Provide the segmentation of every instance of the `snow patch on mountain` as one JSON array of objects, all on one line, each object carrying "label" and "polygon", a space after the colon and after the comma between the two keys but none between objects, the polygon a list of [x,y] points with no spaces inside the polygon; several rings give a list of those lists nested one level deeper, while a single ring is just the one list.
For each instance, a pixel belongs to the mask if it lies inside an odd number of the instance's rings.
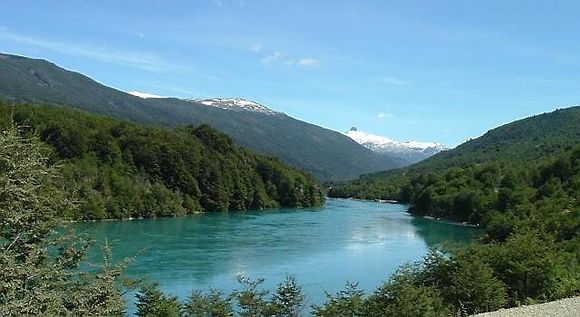
[{"label": "snow patch on mountain", "polygon": [[157,95],[144,92],[136,91],[129,91],[128,94],[144,99],[157,98],[168,98],[166,97]]},{"label": "snow patch on mountain", "polygon": [[408,141],[402,142],[389,138],[369,133],[363,131],[359,131],[356,127],[352,127],[349,131],[345,132],[344,134],[360,144],[376,152],[395,155],[412,163],[419,161],[447,149],[445,146],[438,142],[430,142]]},{"label": "snow patch on mountain", "polygon": [[191,100],[193,101],[207,106],[211,106],[223,109],[237,111],[249,111],[258,112],[271,115],[278,115],[282,113],[273,110],[256,102],[248,100],[241,98],[211,98],[209,99],[201,99]]}]

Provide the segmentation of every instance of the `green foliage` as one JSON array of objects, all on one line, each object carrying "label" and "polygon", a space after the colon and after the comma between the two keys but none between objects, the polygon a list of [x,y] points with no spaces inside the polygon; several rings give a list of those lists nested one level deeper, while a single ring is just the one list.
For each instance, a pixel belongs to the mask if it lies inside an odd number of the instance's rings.
[{"label": "green foliage", "polygon": [[[263,279],[253,280],[239,275],[238,280],[241,286],[241,290],[236,290],[226,296],[219,290],[212,289],[206,292],[193,291],[183,304],[175,297],[166,295],[154,284],[141,289],[137,296],[137,315],[142,317],[147,316],[173,316],[208,317],[227,317],[231,316],[254,317],[274,316],[279,317],[298,317],[303,307],[304,296],[302,292],[302,288],[293,276],[288,276],[278,287],[272,295],[268,297],[269,291],[262,289]],[[235,305],[238,310],[233,310]]]},{"label": "green foliage", "polygon": [[[524,182],[532,182],[533,175],[527,174],[527,168],[537,166],[562,153],[573,151],[573,147],[580,142],[580,107],[571,107],[509,123],[490,131],[478,138],[466,142],[451,150],[445,151],[423,161],[406,168],[366,175],[357,180],[333,186],[329,193],[331,197],[350,197],[366,199],[394,199],[402,202],[416,204],[420,197],[425,208],[433,207],[437,210],[419,209],[424,213],[436,213],[446,208],[449,214],[453,208],[458,214],[456,218],[463,216],[463,220],[473,213],[469,210],[461,215],[464,209],[476,209],[487,205],[471,205],[478,202],[487,203],[486,199],[498,199],[492,194],[497,190],[504,209],[519,200],[526,199],[526,195],[523,191],[502,193],[502,188],[520,188]],[[565,176],[577,174],[577,164],[572,160],[563,159],[537,177],[542,184],[534,183],[534,188],[538,189],[552,177],[554,182],[548,190],[557,190],[556,178],[569,182]],[[427,183],[429,177],[432,182],[444,185],[437,188]],[[429,194],[437,195],[429,203]],[[480,217],[474,214],[473,221],[477,221]],[[443,194],[450,191],[448,195]]]},{"label": "green foliage", "polygon": [[12,126],[0,135],[0,316],[121,316],[124,311],[124,302],[121,295],[120,277],[126,262],[114,265],[110,260],[108,245],[104,248],[105,260],[103,266],[91,273],[82,273],[78,269],[84,254],[90,243],[71,233],[67,234],[57,232],[57,226],[63,214],[74,211],[76,207],[73,203],[75,193],[63,191],[58,185],[60,178],[57,167],[51,164],[47,156],[47,150],[36,137],[23,138],[17,129]]},{"label": "green foliage", "polygon": [[421,285],[417,280],[417,274],[412,267],[402,267],[391,279],[376,290],[367,300],[367,310],[364,316],[394,316],[449,316],[449,309],[444,305],[443,300],[438,289],[432,286]]},{"label": "green foliage", "polygon": [[136,315],[140,317],[179,317],[181,314],[181,304],[176,297],[166,295],[160,290],[158,285],[154,284],[152,285],[148,285],[142,288],[136,296],[137,298],[137,304],[136,302],[137,310]]},{"label": "green foliage", "polygon": [[[580,148],[573,148],[523,166],[503,166],[493,163],[464,167],[456,167],[424,173],[411,174],[399,179],[390,186],[399,186],[398,194],[386,197],[411,204],[409,211],[417,215],[427,215],[439,218],[445,218],[485,225],[487,241],[504,241],[519,229],[526,228],[535,228],[554,235],[557,240],[569,240],[576,236],[580,226],[578,208],[579,204],[580,180]],[[340,196],[352,190],[356,197],[356,188],[365,186],[362,181],[332,189],[331,194]],[[372,182],[365,185],[373,187]]]},{"label": "green foliage", "polygon": [[560,252],[558,247],[554,242],[551,237],[533,232],[526,232],[513,235],[505,243],[489,249],[486,255],[491,266],[494,270],[496,276],[507,285],[510,305],[525,304],[530,301],[544,301],[574,295],[580,291],[577,283],[574,292],[564,294],[559,292],[559,285],[565,276],[573,275],[577,281],[580,279],[578,263],[569,263],[563,258],[567,255]]},{"label": "green foliage", "polygon": [[205,293],[198,291],[193,291],[192,293],[183,307],[183,316],[190,317],[226,317],[233,316],[234,312],[232,302],[232,297],[230,296],[224,298],[222,292],[218,290],[212,289]]},{"label": "green foliage", "polygon": [[502,307],[506,304],[506,292],[504,284],[495,276],[496,273],[484,259],[481,253],[476,248],[457,251],[457,254],[447,259],[442,257],[435,267],[433,265],[429,268],[439,273],[430,276],[432,285],[438,288],[444,301],[462,314],[469,315],[498,309]]},{"label": "green foliage", "polygon": [[0,102],[0,112],[8,118],[13,111],[16,123],[27,127],[27,133],[35,133],[52,148],[52,159],[61,162],[63,172],[59,186],[71,191],[78,191],[81,201],[80,208],[73,211],[61,211],[72,219],[89,219],[172,216],[203,211],[240,210],[280,207],[301,207],[320,206],[324,201],[323,190],[313,177],[283,164],[279,160],[254,154],[235,145],[231,139],[207,126],[167,129],[145,126],[54,107],[21,106],[14,108]]},{"label": "green foliage", "polygon": [[313,305],[313,315],[320,317],[349,317],[364,316],[365,312],[365,301],[364,292],[360,289],[357,283],[347,282],[346,287],[335,294],[335,295],[327,293],[327,301],[321,305]]},{"label": "green foliage", "polygon": [[238,313],[240,317],[255,317],[268,316],[272,315],[272,305],[267,301],[266,297],[269,292],[265,290],[261,289],[261,284],[265,281],[262,279],[253,280],[239,275],[238,280],[242,287],[242,290],[234,292],[233,295],[237,302],[240,309]]},{"label": "green foliage", "polygon": [[274,316],[281,317],[298,317],[303,307],[304,301],[304,296],[302,292],[302,287],[297,282],[294,276],[290,275],[286,277],[285,281],[279,284],[271,300],[274,312]]}]

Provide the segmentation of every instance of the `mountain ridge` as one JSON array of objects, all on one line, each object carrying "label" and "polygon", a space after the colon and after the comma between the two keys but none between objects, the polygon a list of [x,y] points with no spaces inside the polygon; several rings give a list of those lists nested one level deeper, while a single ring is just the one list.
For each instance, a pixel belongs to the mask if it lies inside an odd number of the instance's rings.
[{"label": "mountain ridge", "polygon": [[239,144],[263,154],[277,156],[287,163],[312,173],[320,180],[331,181],[353,179],[362,174],[404,166],[404,163],[392,157],[377,154],[338,132],[304,122],[286,115],[274,116],[254,111],[236,111],[205,105],[195,101],[172,98],[141,98],[106,86],[80,73],[67,70],[45,60],[5,54],[0,54],[0,98],[19,102],[48,103],[68,107],[72,107],[103,115],[144,123],[168,126],[209,124],[220,131],[229,135]]},{"label": "mountain ridge", "polygon": [[455,170],[472,169],[481,166],[492,165],[509,168],[534,165],[538,161],[544,160],[548,157],[552,157],[571,150],[580,143],[580,106],[572,106],[514,121],[490,130],[480,137],[467,141],[453,149],[441,152],[425,160],[403,168],[362,175],[359,179],[347,183],[337,184],[330,192],[330,197],[352,197],[370,199],[387,199],[408,200],[404,196],[402,191],[405,183],[414,178],[428,178],[430,174],[447,172],[452,176]]},{"label": "mountain ridge", "polygon": [[378,153],[390,154],[410,164],[415,163],[432,156],[440,152],[449,149],[438,142],[399,141],[382,136],[373,134],[359,130],[355,127],[351,127],[349,131],[343,133],[358,143]]}]

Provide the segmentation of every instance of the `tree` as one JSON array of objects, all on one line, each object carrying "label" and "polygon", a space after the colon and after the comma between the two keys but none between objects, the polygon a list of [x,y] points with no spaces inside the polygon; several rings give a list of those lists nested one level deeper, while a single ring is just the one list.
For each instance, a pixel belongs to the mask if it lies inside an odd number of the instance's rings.
[{"label": "tree", "polygon": [[61,216],[76,208],[73,202],[75,197],[56,186],[59,175],[57,167],[49,164],[47,149],[41,144],[37,137],[23,138],[16,127],[12,126],[0,134],[0,316],[66,315],[99,316],[119,316],[123,314],[124,304],[119,287],[118,282],[122,268],[113,265],[110,261],[106,261],[101,270],[95,273],[82,273],[77,269],[90,243],[71,233],[67,235],[56,231]]},{"label": "tree", "polygon": [[221,291],[213,289],[206,293],[199,291],[193,291],[192,293],[184,305],[183,310],[183,316],[188,317],[228,317],[234,315],[232,304],[232,297],[230,296],[224,298]]},{"label": "tree", "polygon": [[449,312],[437,287],[431,285],[427,285],[421,280],[423,271],[418,265],[407,265],[400,268],[391,278],[391,279],[378,288],[367,300],[365,316],[394,316],[418,316],[448,316]]},{"label": "tree", "polygon": [[242,285],[243,290],[234,292],[233,295],[237,302],[240,309],[239,314],[242,317],[254,317],[271,316],[271,306],[266,299],[266,297],[269,292],[260,288],[261,284],[265,281],[261,278],[254,280],[241,276],[238,276],[238,282]]},{"label": "tree", "polygon": [[364,316],[365,308],[365,301],[364,292],[360,289],[356,283],[347,282],[345,288],[334,295],[327,293],[327,301],[322,305],[313,305],[313,315],[319,317],[351,317]]},{"label": "tree", "polygon": [[467,315],[496,310],[500,308],[506,304],[506,291],[503,283],[493,276],[493,269],[483,261],[481,253],[463,252],[453,258],[453,268],[449,275],[449,286],[441,290],[447,302],[453,304],[457,310]]},{"label": "tree", "polygon": [[287,275],[285,281],[279,284],[272,298],[272,304],[276,317],[295,317],[299,316],[304,304],[304,296],[302,292],[302,287],[297,282],[295,276]]},{"label": "tree", "polygon": [[181,304],[177,298],[177,297],[167,295],[162,292],[157,284],[145,285],[136,295],[137,301],[136,305],[137,309],[136,315],[140,317],[180,317]]}]

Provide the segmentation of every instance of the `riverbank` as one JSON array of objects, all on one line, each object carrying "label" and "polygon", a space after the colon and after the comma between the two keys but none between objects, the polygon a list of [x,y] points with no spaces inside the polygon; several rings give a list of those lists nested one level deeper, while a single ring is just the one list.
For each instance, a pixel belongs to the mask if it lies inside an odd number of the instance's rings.
[{"label": "riverbank", "polygon": [[388,204],[394,204],[407,206],[407,212],[415,217],[433,221],[438,222],[444,224],[449,224],[459,226],[475,228],[480,228],[482,227],[478,222],[477,224],[466,222],[461,222],[448,219],[435,217],[428,215],[418,215],[413,213],[409,211],[409,205],[404,203],[397,202],[396,200],[370,199],[355,198],[350,197],[348,198],[333,198],[333,199],[358,201],[365,202],[372,202]]},{"label": "riverbank", "polygon": [[580,316],[580,297],[563,299],[547,303],[534,305],[525,306],[508,309],[504,309],[492,312],[473,315],[473,317],[545,317],[573,317]]}]

